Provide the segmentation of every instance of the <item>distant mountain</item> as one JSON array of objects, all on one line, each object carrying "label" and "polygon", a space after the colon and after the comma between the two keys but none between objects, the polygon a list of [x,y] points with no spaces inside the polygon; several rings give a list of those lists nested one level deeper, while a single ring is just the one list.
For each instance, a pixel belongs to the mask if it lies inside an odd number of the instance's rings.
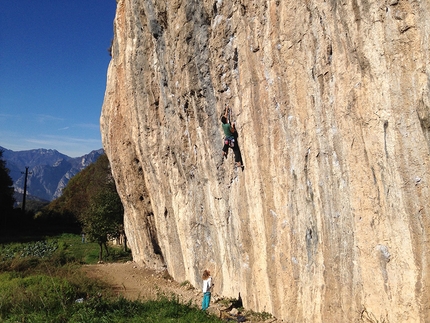
[{"label": "distant mountain", "polygon": [[45,200],[51,201],[61,195],[63,189],[71,178],[79,172],[97,160],[99,156],[104,153],[103,149],[95,150],[84,156],[73,158],[50,149],[37,149],[25,151],[14,151],[1,147],[0,148],[3,152],[3,158],[6,162],[6,166],[10,171],[10,175],[14,183],[13,185],[17,193],[23,193],[26,167],[28,167],[29,175],[27,181],[27,193],[32,196]]}]

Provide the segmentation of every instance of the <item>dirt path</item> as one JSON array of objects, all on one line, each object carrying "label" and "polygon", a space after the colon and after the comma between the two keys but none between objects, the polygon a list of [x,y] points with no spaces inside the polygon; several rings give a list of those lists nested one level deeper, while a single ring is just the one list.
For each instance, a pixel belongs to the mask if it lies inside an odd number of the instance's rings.
[{"label": "dirt path", "polygon": [[112,263],[92,265],[87,265],[82,267],[87,276],[101,280],[109,284],[117,295],[121,295],[128,299],[134,300],[138,299],[145,300],[156,299],[160,294],[169,297],[173,294],[178,295],[182,301],[188,302],[191,298],[192,302],[197,305],[202,293],[200,293],[189,285],[181,285],[162,273],[141,267],[132,262],[125,263]]},{"label": "dirt path", "polygon": [[[81,268],[86,274],[89,277],[101,280],[111,286],[114,292],[128,299],[135,300],[151,300],[156,299],[160,294],[169,297],[173,295],[177,295],[180,301],[184,303],[191,301],[191,304],[201,307],[202,295],[200,290],[194,288],[188,284],[181,284],[173,280],[166,274],[138,266],[133,262],[125,263],[112,263],[92,265],[86,265]],[[214,294],[209,308],[209,312],[222,317],[231,317],[226,310],[229,306],[222,302],[217,302],[218,297]],[[252,317],[247,317],[247,322],[279,322],[273,319],[262,321]]]}]

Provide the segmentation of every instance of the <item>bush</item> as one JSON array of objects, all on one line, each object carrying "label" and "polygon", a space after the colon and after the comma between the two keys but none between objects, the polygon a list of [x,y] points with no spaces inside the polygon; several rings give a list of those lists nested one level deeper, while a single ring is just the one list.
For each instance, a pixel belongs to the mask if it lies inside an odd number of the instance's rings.
[{"label": "bush", "polygon": [[7,260],[12,259],[17,257],[24,258],[32,257],[41,258],[48,258],[57,250],[58,246],[57,241],[48,241],[45,240],[41,241],[31,242],[25,243],[21,243],[7,244],[3,245],[0,249],[0,260]]}]

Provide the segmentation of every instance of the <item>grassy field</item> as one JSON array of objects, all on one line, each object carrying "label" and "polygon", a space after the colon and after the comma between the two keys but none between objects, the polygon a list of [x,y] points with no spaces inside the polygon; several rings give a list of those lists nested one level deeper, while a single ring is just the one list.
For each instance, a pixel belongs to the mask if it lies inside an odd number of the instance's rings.
[{"label": "grassy field", "polygon": [[[26,322],[30,323],[65,322],[80,322],[84,323],[101,322],[147,322],[151,323],[168,322],[188,323],[221,322],[218,318],[212,316],[188,304],[182,304],[175,295],[169,298],[162,296],[157,300],[148,302],[132,301],[117,297],[110,293],[108,288],[101,283],[87,278],[78,268],[84,264],[92,264],[98,261],[99,246],[94,243],[82,243],[80,235],[64,234],[57,237],[23,243],[0,244],[0,322]],[[130,259],[130,255],[117,248],[110,247],[110,255],[105,261],[126,261]]]}]

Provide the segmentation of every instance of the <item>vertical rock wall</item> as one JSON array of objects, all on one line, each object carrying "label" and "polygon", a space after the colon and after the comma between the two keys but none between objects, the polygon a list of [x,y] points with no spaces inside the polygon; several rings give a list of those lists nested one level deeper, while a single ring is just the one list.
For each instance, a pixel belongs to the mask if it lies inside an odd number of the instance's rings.
[{"label": "vertical rock wall", "polygon": [[[430,36],[430,5],[428,1],[387,0],[269,0],[265,1],[249,0],[118,0],[114,29],[115,35],[101,120],[102,137],[125,208],[125,226],[135,260],[153,268],[165,267],[177,281],[188,280],[200,287],[202,270],[209,267],[215,280],[215,292],[232,297],[241,296],[246,307],[269,312],[289,322],[426,322],[430,316],[429,208],[430,90],[429,40]],[[232,117],[238,124],[239,141],[246,170],[234,170],[232,152],[224,162],[221,155],[223,140],[219,118],[226,104],[232,107]]]}]

